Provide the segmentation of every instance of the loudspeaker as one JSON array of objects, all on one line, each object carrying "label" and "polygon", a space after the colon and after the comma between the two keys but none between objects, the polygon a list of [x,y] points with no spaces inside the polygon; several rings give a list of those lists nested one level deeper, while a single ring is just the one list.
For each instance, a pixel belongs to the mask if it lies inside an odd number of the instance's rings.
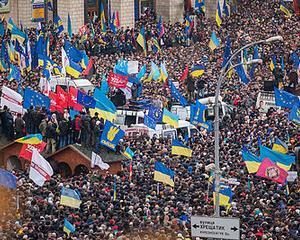
[{"label": "loudspeaker", "polygon": [[274,81],[264,81],[263,90],[266,91],[274,91]]}]

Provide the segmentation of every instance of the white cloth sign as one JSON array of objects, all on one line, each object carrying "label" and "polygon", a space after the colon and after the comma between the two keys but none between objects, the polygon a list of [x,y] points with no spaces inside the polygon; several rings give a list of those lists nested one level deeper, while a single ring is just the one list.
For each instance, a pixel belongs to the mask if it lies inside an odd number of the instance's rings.
[{"label": "white cloth sign", "polygon": [[138,61],[128,61],[128,74],[137,74],[138,72]]},{"label": "white cloth sign", "polygon": [[101,170],[105,170],[109,169],[110,165],[109,167],[109,164],[103,162],[101,157],[94,152],[92,152],[91,165],[92,168],[96,167],[94,166],[99,166]]},{"label": "white cloth sign", "polygon": [[53,174],[53,170],[51,166],[43,157],[38,151],[36,148],[33,148],[32,158],[31,163],[29,175],[29,178],[33,180],[38,186],[43,186],[44,182],[50,179]]},{"label": "white cloth sign", "polygon": [[24,112],[24,110],[22,106],[23,97],[18,93],[15,91],[5,86],[4,85],[2,89],[1,104],[0,102],[1,107],[6,106],[9,108],[13,115],[17,116],[17,113],[23,114]]}]

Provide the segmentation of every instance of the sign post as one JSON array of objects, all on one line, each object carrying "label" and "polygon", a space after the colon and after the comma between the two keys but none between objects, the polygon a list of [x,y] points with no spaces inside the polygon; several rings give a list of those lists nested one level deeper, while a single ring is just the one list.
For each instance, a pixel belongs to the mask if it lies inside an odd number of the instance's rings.
[{"label": "sign post", "polygon": [[202,237],[220,239],[226,239],[239,240],[240,238],[240,220],[237,218],[225,218],[201,216],[192,216],[191,219],[191,227],[192,237]]}]

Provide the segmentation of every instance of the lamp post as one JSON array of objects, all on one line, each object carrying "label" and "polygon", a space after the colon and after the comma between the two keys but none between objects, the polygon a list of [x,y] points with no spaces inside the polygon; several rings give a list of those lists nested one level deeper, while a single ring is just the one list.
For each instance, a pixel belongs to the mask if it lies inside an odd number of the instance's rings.
[{"label": "lamp post", "polygon": [[215,141],[215,147],[214,151],[215,155],[215,206],[214,213],[215,217],[220,217],[220,207],[219,202],[220,198],[219,194],[220,186],[220,145],[219,147],[220,142],[219,135],[220,135],[219,124],[220,119],[219,114],[219,101],[218,101],[220,93],[221,84],[226,75],[226,73],[235,67],[246,64],[247,65],[257,63],[262,63],[262,59],[255,59],[250,61],[246,63],[242,63],[235,65],[231,67],[226,71],[227,68],[233,59],[235,57],[241,52],[245,49],[255,45],[262,44],[267,44],[276,41],[283,41],[283,38],[280,36],[275,36],[264,40],[261,40],[250,43],[244,46],[238,50],[234,53],[232,55],[225,65],[221,70],[221,73],[219,78],[217,84],[215,95],[215,104],[214,108],[215,112],[214,133]]}]

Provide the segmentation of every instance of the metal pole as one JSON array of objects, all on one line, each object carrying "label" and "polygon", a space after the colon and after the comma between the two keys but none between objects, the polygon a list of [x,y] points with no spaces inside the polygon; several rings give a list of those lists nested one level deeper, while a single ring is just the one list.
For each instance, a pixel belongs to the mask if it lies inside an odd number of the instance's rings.
[{"label": "metal pole", "polygon": [[247,48],[254,45],[265,42],[267,40],[261,40],[246,45],[235,52],[227,62],[223,68],[221,69],[221,73],[217,83],[217,86],[215,94],[215,105],[214,107],[215,115],[214,129],[215,145],[214,149],[215,153],[215,206],[214,213],[215,217],[220,217],[220,207],[219,203],[220,195],[219,197],[220,183],[220,147],[219,145],[220,141],[219,136],[220,138],[219,121],[220,121],[219,114],[219,100],[221,84],[226,74],[223,73],[226,71],[228,65],[231,64],[232,59],[242,51],[246,48]]}]

